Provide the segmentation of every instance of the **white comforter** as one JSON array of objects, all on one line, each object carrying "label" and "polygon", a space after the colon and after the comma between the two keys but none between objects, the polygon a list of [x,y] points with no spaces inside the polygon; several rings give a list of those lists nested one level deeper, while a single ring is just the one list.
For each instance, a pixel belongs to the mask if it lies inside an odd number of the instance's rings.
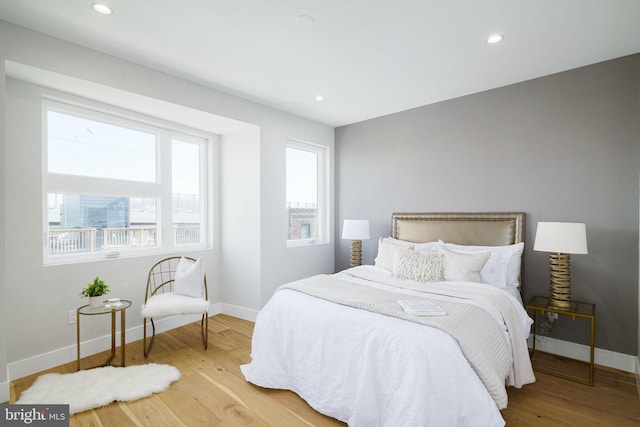
[{"label": "white comforter", "polygon": [[[346,422],[352,426],[503,426],[504,422],[494,401],[463,355],[456,340],[441,330],[411,322],[333,303],[291,290],[279,290],[258,315],[252,342],[252,363],[240,367],[246,379],[257,385],[270,388],[293,390],[318,411]],[[342,279],[384,288],[389,280],[389,273],[368,265],[336,274]],[[522,340],[526,339],[531,321],[517,299],[510,297],[520,314],[523,329]],[[477,303],[504,325],[499,310],[482,302]],[[431,294],[429,298],[450,298]],[[378,275],[381,283],[371,282]],[[400,290],[415,294],[416,290]],[[533,376],[524,382],[533,381]]]}]

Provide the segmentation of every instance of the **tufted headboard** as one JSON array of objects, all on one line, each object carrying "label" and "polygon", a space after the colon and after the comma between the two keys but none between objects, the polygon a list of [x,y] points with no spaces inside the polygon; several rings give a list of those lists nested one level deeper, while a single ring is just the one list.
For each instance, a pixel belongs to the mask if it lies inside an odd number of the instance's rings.
[{"label": "tufted headboard", "polygon": [[516,212],[496,213],[393,213],[392,218],[392,237],[399,239],[418,243],[442,240],[446,242],[467,245],[500,246],[523,242],[524,238],[525,213]]},{"label": "tufted headboard", "polygon": [[[506,212],[476,213],[392,213],[392,237],[403,240],[417,243],[430,242],[441,240],[445,242],[463,245],[490,246],[501,246],[524,242],[525,232],[525,213],[519,212]],[[522,281],[524,262],[523,255],[520,276]],[[524,287],[521,282],[520,291],[523,292]]]}]

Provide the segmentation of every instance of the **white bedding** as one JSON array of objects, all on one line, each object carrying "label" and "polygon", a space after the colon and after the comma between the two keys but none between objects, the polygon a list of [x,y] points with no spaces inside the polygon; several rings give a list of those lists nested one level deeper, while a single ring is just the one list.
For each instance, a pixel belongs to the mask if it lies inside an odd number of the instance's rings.
[{"label": "white bedding", "polygon": [[[504,422],[496,404],[463,355],[456,340],[439,329],[330,302],[291,290],[279,290],[258,315],[252,342],[252,363],[240,367],[246,379],[259,386],[293,390],[320,412],[346,422],[351,426],[503,426]],[[377,284],[370,280],[378,276],[381,282],[388,281],[388,272],[368,265],[336,274],[338,278],[385,288],[386,284]],[[531,321],[517,299],[511,296],[527,333]],[[505,325],[498,310],[479,301],[498,322]],[[393,289],[397,292],[415,293],[418,291]],[[450,298],[431,294],[428,298]]]}]

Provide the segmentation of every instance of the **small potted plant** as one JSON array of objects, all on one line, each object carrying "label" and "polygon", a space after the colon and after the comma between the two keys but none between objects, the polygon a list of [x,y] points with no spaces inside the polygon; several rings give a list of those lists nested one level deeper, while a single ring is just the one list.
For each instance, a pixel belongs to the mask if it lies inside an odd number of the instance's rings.
[{"label": "small potted plant", "polygon": [[80,295],[89,298],[89,305],[92,307],[99,307],[103,305],[104,300],[103,296],[110,292],[108,285],[102,280],[101,280],[97,275],[93,282],[86,285],[85,289],[83,289]]}]

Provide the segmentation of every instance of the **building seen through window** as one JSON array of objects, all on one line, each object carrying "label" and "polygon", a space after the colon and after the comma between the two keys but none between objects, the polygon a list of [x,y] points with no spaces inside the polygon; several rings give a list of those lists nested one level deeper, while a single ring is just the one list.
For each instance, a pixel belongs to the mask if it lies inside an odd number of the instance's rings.
[{"label": "building seen through window", "polygon": [[45,260],[73,255],[82,256],[103,253],[118,254],[122,251],[170,249],[177,247],[206,245],[206,214],[207,138],[180,133],[166,124],[162,126],[153,125],[47,100],[45,136],[47,159],[45,166],[45,193],[47,202]]},{"label": "building seen through window", "polygon": [[[86,195],[50,194],[48,198],[49,254],[58,254],[112,250],[128,248],[152,248],[158,246],[157,229],[157,199],[151,199]],[[198,217],[199,205],[198,196],[177,194],[172,197],[174,215],[173,238],[177,245],[196,244],[200,242],[200,228],[198,222],[193,220]]]},{"label": "building seen through window", "polygon": [[310,203],[298,203],[292,202],[287,204],[287,207],[289,222],[289,240],[305,239],[309,239],[317,235],[317,205]]},{"label": "building seen through window", "polygon": [[286,209],[288,221],[288,229],[287,240],[289,245],[312,243],[326,240],[327,196],[327,182],[326,177],[327,157],[326,148],[312,144],[295,141],[291,141],[287,144],[286,153]]}]

